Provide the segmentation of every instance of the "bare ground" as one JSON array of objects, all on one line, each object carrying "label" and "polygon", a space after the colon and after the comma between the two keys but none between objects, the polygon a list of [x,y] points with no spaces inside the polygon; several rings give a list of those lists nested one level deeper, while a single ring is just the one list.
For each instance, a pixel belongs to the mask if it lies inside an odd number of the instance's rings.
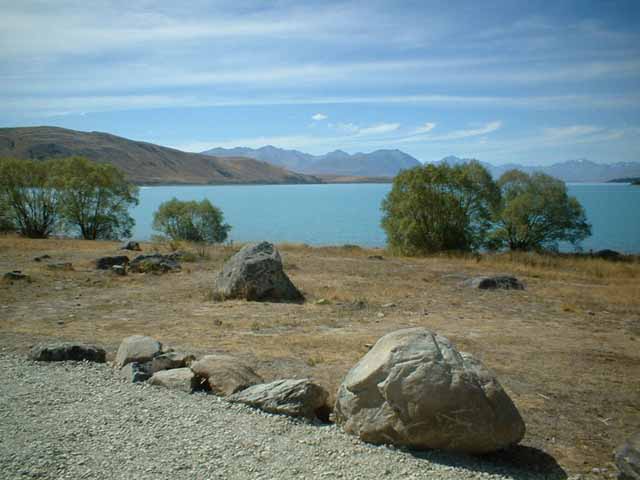
[{"label": "bare ground", "polygon": [[[114,352],[123,336],[148,333],[169,345],[198,353],[229,352],[251,360],[265,379],[310,376],[334,393],[346,372],[380,336],[399,328],[423,325],[449,337],[461,350],[473,353],[494,371],[524,416],[528,429],[523,444],[549,453],[567,472],[594,475],[594,467],[612,473],[611,451],[640,426],[640,263],[611,263],[600,260],[559,259],[533,256],[396,258],[381,251],[347,247],[312,248],[298,245],[280,245],[288,275],[306,294],[307,302],[301,305],[235,301],[214,302],[210,292],[214,275],[235,248],[213,246],[183,266],[182,272],[164,275],[134,274],[122,278],[93,268],[92,261],[103,255],[122,254],[116,243],[67,240],[25,240],[10,236],[0,238],[0,274],[17,268],[30,275],[32,282],[0,283],[0,348],[23,353],[35,343],[55,339],[86,341],[104,345]],[[461,281],[472,275],[512,272],[527,283],[527,291],[478,291],[461,286]],[[47,264],[65,261],[73,262],[74,271],[52,271]],[[163,250],[166,246],[145,244],[144,251]],[[36,263],[33,257],[49,254],[52,259]]]}]

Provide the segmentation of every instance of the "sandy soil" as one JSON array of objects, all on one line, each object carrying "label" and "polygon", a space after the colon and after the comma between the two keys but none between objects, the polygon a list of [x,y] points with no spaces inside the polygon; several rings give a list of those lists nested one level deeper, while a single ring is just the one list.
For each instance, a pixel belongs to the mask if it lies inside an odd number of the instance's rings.
[{"label": "sandy soil", "polygon": [[[31,282],[0,283],[0,348],[23,353],[36,342],[59,339],[93,342],[110,348],[112,355],[123,336],[134,334],[149,334],[174,347],[199,353],[229,352],[249,359],[266,379],[310,376],[334,393],[345,373],[381,335],[399,328],[424,325],[450,338],[460,350],[473,353],[495,372],[528,423],[524,445],[542,450],[555,458],[568,473],[585,473],[596,478],[612,474],[611,451],[640,426],[640,263],[608,263],[601,260],[550,259],[543,257],[433,257],[416,259],[389,257],[385,252],[352,247],[314,248],[292,245],[280,245],[287,272],[308,298],[304,305],[212,300],[211,287],[215,273],[235,249],[231,247],[211,247],[183,265],[182,272],[163,275],[131,274],[123,278],[94,268],[93,261],[102,255],[123,254],[115,243],[66,240],[27,240],[10,237],[0,237],[0,273],[18,269],[30,275]],[[496,273],[514,273],[528,285],[525,291],[477,291],[460,285],[469,276]],[[73,262],[73,271],[51,270],[48,263]],[[145,251],[166,251],[166,246],[144,244]],[[51,259],[35,263],[34,257],[48,253]]]}]

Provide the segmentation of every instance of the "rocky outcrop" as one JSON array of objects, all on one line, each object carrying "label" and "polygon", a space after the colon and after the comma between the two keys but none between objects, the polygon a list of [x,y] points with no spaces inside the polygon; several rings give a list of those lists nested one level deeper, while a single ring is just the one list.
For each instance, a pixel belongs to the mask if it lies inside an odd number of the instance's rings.
[{"label": "rocky outcrop", "polygon": [[514,290],[525,290],[525,285],[519,280],[513,276],[501,275],[499,276],[485,276],[473,278],[465,282],[465,285],[474,288],[484,290],[490,289],[491,290],[499,289]]},{"label": "rocky outcrop", "polygon": [[262,382],[263,380],[249,365],[234,357],[227,355],[208,355],[191,364],[191,370],[200,378],[205,379],[212,393],[221,396],[227,396],[235,393],[248,387]]},{"label": "rocky outcrop", "polygon": [[157,253],[158,254],[140,255],[130,262],[129,269],[131,272],[142,273],[154,273],[158,274],[181,271],[181,267],[179,261],[181,255],[174,253],[175,254],[164,255]]},{"label": "rocky outcrop", "polygon": [[96,268],[102,270],[109,270],[116,266],[126,267],[129,262],[129,258],[123,254],[119,256],[109,256],[100,258],[95,261]]},{"label": "rocky outcrop", "polygon": [[33,348],[29,356],[30,360],[47,362],[58,361],[87,361],[101,363],[106,362],[106,353],[104,349],[98,346],[79,343],[55,343],[57,344],[39,345]]},{"label": "rocky outcrop", "polygon": [[130,363],[144,363],[149,362],[154,358],[162,354],[162,344],[151,337],[138,335],[134,335],[126,338],[121,343],[117,352],[114,364],[117,368],[121,368]]},{"label": "rocky outcrop", "polygon": [[297,417],[302,417],[313,420],[325,413],[328,394],[326,390],[306,379],[300,380],[280,380],[265,384],[260,384],[249,387],[227,398],[231,402],[245,404],[271,413],[287,415]]},{"label": "rocky outcrop", "polygon": [[448,339],[424,328],[411,328],[390,333],[381,338],[347,375],[339,388],[335,409],[336,420],[346,431],[374,444],[392,444],[419,449],[441,449],[476,454],[482,454],[502,449],[519,442],[525,434],[525,425],[516,407],[493,375],[472,355],[458,352]]},{"label": "rocky outcrop", "polygon": [[640,432],[638,432],[629,439],[615,451],[614,457],[616,465],[620,473],[619,480],[640,480]]},{"label": "rocky outcrop", "polygon": [[189,393],[193,392],[198,386],[197,380],[195,375],[190,368],[175,368],[177,369],[164,370],[154,373],[149,380],[149,384]]},{"label": "rocky outcrop", "polygon": [[225,263],[222,270],[216,277],[214,287],[214,295],[224,299],[236,298],[255,301],[300,302],[304,300],[303,296],[290,280],[284,271],[282,262],[279,252],[273,244],[268,242],[262,242],[255,244],[248,244]]}]

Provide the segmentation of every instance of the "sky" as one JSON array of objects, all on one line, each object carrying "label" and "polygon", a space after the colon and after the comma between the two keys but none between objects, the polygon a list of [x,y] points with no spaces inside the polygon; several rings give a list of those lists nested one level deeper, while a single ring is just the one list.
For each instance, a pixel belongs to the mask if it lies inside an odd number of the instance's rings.
[{"label": "sky", "polygon": [[194,152],[216,147],[273,145],[318,154],[338,149],[352,153],[383,148],[401,149],[422,161],[434,161],[448,155],[477,158],[495,164],[516,163],[541,165],[583,157],[599,163],[640,160],[640,1],[453,1],[188,1],[0,0],[0,127],[51,125],[86,131],[101,131]]}]

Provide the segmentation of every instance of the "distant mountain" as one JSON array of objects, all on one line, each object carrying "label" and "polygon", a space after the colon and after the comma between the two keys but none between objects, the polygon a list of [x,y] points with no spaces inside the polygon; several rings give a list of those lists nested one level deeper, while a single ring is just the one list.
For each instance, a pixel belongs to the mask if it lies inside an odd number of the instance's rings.
[{"label": "distant mountain", "polygon": [[353,176],[382,177],[392,177],[402,170],[422,165],[417,159],[399,150],[379,150],[369,153],[359,153],[351,154],[338,150],[317,156],[295,150],[282,149],[271,146],[266,146],[256,149],[240,147],[230,149],[216,148],[202,152],[206,155],[227,156],[244,156],[260,160],[298,172],[307,174]]},{"label": "distant mountain", "polygon": [[224,158],[185,152],[144,142],[135,141],[101,132],[83,132],[53,127],[25,127],[21,128],[0,128],[0,157],[12,157],[22,159],[41,159],[81,155],[98,162],[112,164],[122,169],[131,181],[141,184],[255,184],[320,183],[318,178],[289,171],[283,168],[243,156],[225,156]]},{"label": "distant mountain", "polygon": [[[586,182],[607,182],[615,179],[627,177],[636,177],[640,176],[640,162],[621,162],[610,164],[600,164],[584,159],[577,159],[545,166],[528,166],[517,164],[508,164],[496,166],[485,162],[481,162],[491,173],[496,178],[500,176],[505,172],[512,169],[518,169],[529,173],[536,172],[542,172],[567,182],[583,183]],[[436,163],[443,162],[453,165],[468,162],[473,159],[461,158],[453,156],[448,156]]]}]

